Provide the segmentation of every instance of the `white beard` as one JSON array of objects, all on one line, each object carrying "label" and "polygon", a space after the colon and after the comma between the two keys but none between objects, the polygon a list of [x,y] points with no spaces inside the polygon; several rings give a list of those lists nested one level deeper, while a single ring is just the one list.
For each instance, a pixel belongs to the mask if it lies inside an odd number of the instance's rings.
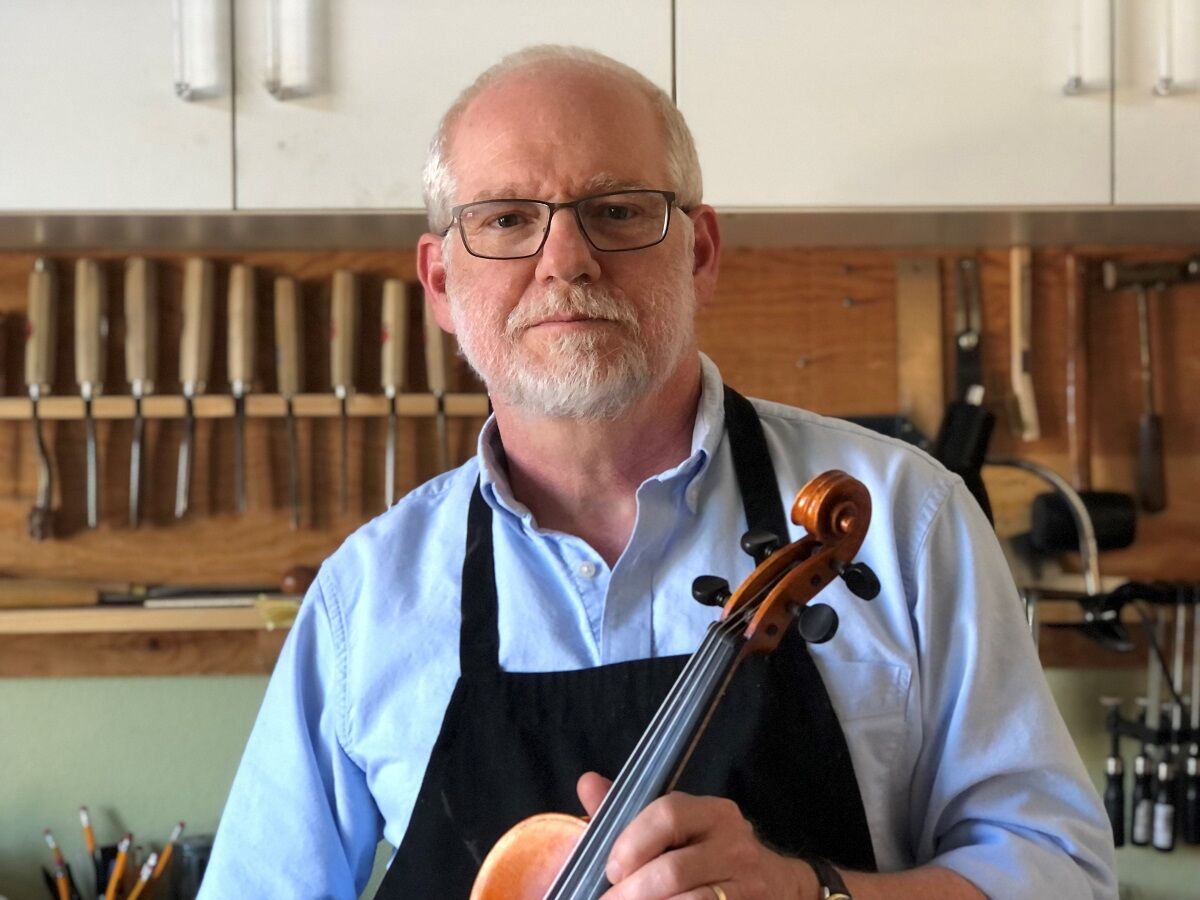
[{"label": "white beard", "polygon": [[[447,285],[451,314],[462,353],[493,395],[509,406],[540,417],[601,420],[617,418],[636,401],[662,386],[694,343],[694,294],[686,264],[643,292],[640,307],[610,289],[583,283],[549,291],[514,308],[504,320],[502,329],[486,319],[487,300],[473,288]],[[540,353],[521,343],[528,328],[555,315],[573,315],[606,320],[613,324],[562,330],[551,336],[538,336]]]}]

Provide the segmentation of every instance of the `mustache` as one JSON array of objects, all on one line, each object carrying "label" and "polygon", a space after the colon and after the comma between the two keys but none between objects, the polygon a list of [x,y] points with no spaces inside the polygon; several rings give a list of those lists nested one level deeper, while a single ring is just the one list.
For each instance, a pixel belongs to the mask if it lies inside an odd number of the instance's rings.
[{"label": "mustache", "polygon": [[576,284],[565,287],[550,289],[538,297],[513,309],[506,319],[505,334],[511,338],[518,336],[527,329],[549,318],[557,316],[572,316],[613,321],[628,327],[635,334],[641,329],[633,305],[627,300],[614,294],[608,289],[587,284]]}]

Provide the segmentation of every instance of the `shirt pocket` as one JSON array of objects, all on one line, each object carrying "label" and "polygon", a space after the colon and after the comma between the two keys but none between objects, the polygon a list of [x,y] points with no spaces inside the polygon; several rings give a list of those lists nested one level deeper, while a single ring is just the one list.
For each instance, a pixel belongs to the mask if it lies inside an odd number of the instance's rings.
[{"label": "shirt pocket", "polygon": [[912,676],[911,669],[906,665],[876,660],[830,660],[828,665],[822,667],[825,684],[857,768],[871,769],[896,763],[898,754],[904,745],[909,692]]}]

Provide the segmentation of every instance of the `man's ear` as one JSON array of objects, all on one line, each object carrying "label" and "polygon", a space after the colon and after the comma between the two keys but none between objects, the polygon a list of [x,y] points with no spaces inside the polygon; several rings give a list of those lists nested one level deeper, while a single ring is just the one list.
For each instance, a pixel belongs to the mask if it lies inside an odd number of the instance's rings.
[{"label": "man's ear", "polygon": [[719,262],[721,239],[716,212],[710,205],[700,205],[688,213],[693,222],[694,237],[693,246],[693,277],[697,304],[702,307],[707,304],[715,292],[719,269]]},{"label": "man's ear", "polygon": [[443,255],[443,237],[427,232],[420,237],[417,248],[417,273],[424,290],[425,299],[437,322],[444,331],[453,334],[455,331],[450,313],[448,296],[446,292],[446,267]]}]

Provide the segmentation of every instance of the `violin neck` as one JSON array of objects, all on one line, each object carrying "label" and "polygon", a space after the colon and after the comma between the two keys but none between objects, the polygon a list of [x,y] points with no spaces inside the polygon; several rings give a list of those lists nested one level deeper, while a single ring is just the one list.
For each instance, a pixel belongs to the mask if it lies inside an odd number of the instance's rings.
[{"label": "violin neck", "polygon": [[692,655],[599,807],[545,900],[595,900],[610,886],[603,871],[615,840],[639,812],[657,798],[672,790],[742,657],[743,638],[718,622],[711,624],[699,649]]}]

